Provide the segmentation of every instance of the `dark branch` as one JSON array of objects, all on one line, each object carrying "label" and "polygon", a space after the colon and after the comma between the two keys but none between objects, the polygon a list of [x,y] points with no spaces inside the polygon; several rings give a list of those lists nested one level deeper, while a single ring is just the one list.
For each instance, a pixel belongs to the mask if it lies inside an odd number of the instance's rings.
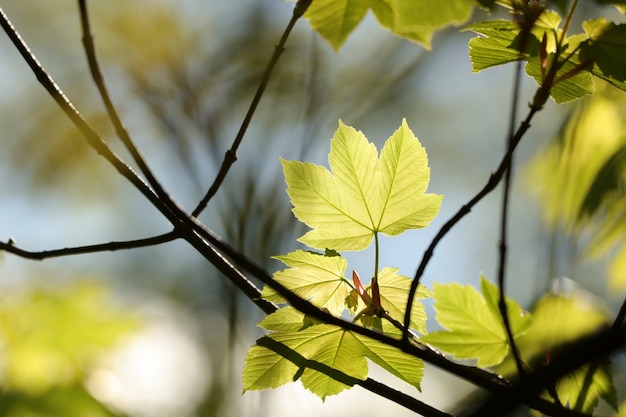
[{"label": "dark branch", "polygon": [[161,196],[157,195],[132,168],[116,155],[83,118],[53,79],[45,70],[23,40],[2,9],[0,7],[0,24],[37,79],[70,119],[83,135],[87,141],[95,150],[112,164],[117,171],[137,188],[172,224],[178,231],[181,237],[188,241],[194,248],[208,260],[261,309],[268,314],[276,310],[275,305],[262,299],[259,291],[254,284],[250,281],[226,259],[205,241],[200,235],[204,230],[197,220],[187,214],[165,195]]},{"label": "dark branch", "polygon": [[141,171],[145,176],[148,182],[159,196],[167,200],[171,200],[149,167],[124,126],[109,95],[99,64],[91,31],[89,17],[86,0],[78,0],[80,12],[81,24],[83,35],[83,43],[88,63],[93,80],[96,85],[107,112],[109,119],[112,123],[116,133],[129,152]]},{"label": "dark branch", "polygon": [[7,242],[0,242],[0,249],[21,257],[33,260],[42,260],[51,258],[110,251],[126,250],[157,245],[174,240],[178,237],[174,231],[169,233],[147,238],[125,241],[116,241],[105,243],[58,249],[39,251],[29,251],[18,247],[12,239]]},{"label": "dark branch", "polygon": [[434,253],[435,248],[447,233],[464,217],[471,211],[473,207],[492,191],[496,188],[511,163],[512,156],[521,139],[530,126],[530,122],[539,109],[532,106],[526,118],[521,124],[512,139],[510,148],[503,157],[496,171],[490,177],[488,181],[482,189],[467,203],[460,208],[441,228],[428,247],[424,254],[416,272],[411,286],[406,308],[404,320],[404,339],[408,338],[408,332],[413,302],[417,288],[427,266]]},{"label": "dark branch", "polygon": [[294,9],[293,15],[274,50],[274,52],[266,68],[259,85],[238,132],[230,148],[226,153],[219,171],[212,185],[192,213],[192,216],[196,217],[204,210],[211,199],[217,192],[224,180],[230,168],[237,159],[237,150],[246,132],[258,105],[271,78],[274,69],[280,57],[285,49],[286,42],[292,30],[299,18],[303,15],[310,5],[313,0],[299,0]]}]

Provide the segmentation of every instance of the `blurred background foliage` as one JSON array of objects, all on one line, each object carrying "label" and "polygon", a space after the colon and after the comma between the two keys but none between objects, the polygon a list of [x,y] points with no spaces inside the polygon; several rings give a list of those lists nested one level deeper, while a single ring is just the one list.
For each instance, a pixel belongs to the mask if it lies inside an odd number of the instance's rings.
[{"label": "blurred background foliage", "polygon": [[0,353],[2,368],[2,390],[0,394],[0,415],[12,417],[82,415],[105,416],[116,415],[98,402],[87,390],[85,383],[87,379],[101,364],[104,353],[119,345],[126,338],[135,333],[141,324],[139,317],[127,308],[123,309],[116,305],[108,289],[99,280],[89,279],[54,287],[48,284],[30,287],[26,290],[3,293],[0,306]]},{"label": "blurred background foliage", "polygon": [[626,97],[611,86],[599,82],[596,93],[574,104],[555,139],[537,155],[527,168],[529,186],[542,202],[545,221],[554,233],[561,233],[572,238],[584,256],[609,257],[608,276],[611,289],[622,291],[626,289],[626,250],[624,246],[626,233],[626,219],[624,212],[626,193]]},{"label": "blurred background foliage", "polygon": [[[244,350],[261,334],[254,326],[261,316],[232,286],[182,243],[174,242],[155,248],[46,261],[42,266],[7,256],[0,259],[2,375],[1,416],[101,415],[166,416],[279,415],[280,403],[286,416],[303,397],[295,391],[249,393],[240,397]],[[201,219],[224,238],[270,272],[279,266],[269,256],[289,251],[302,231],[291,214],[277,158],[302,159],[323,163],[338,117],[382,142],[406,115],[429,152],[435,191],[446,194],[440,222],[483,184],[500,153],[504,127],[511,73],[494,71],[467,78],[445,72],[462,67],[470,75],[466,34],[446,30],[435,37],[432,53],[389,35],[370,18],[337,56],[303,21],[297,25],[240,151],[239,160]],[[115,0],[89,3],[96,46],[113,99],[128,129],[166,188],[190,211],[207,189],[233,139],[271,53],[291,12],[291,4],[253,1],[222,2]],[[33,250],[142,237],[168,231],[168,225],[93,152],[33,78],[4,36],[0,41],[1,62],[0,177],[3,211],[0,240],[13,236],[19,245]],[[623,217],[624,97],[606,85],[596,95],[565,107],[546,106],[548,124],[537,121],[521,154],[523,163],[536,153],[524,174],[540,201],[548,231],[541,225],[530,240],[536,252],[557,252],[554,242],[567,247],[570,263],[580,266],[578,241],[589,252],[612,255],[611,282],[623,290],[626,257],[621,230],[626,224]],[[91,124],[122,155],[126,157],[102,109],[84,59],[76,1],[7,0],[1,5],[43,64]],[[484,241],[494,238],[492,202],[487,201],[484,219],[474,216],[439,249],[442,253],[465,253],[464,259],[433,261],[433,280],[465,280],[479,268],[488,268],[495,245],[475,245],[477,235]],[[575,279],[590,269],[543,268],[549,257],[526,251],[522,268],[512,267],[513,286],[544,289],[552,279],[566,272]],[[175,355],[189,360],[160,376],[148,373],[147,381],[171,380],[169,385],[150,388],[154,395],[145,397],[130,383],[142,374],[136,365],[161,348],[165,351],[145,366],[154,371]],[[354,402],[343,396],[340,400],[329,399],[323,411],[312,407],[309,415],[355,415]],[[580,317],[556,292],[536,305],[544,311],[556,300],[547,317]],[[392,254],[410,266],[403,272],[410,276],[421,252],[413,240]],[[517,214],[523,229],[534,221],[528,213],[537,209],[526,194],[520,194]],[[605,285],[603,263],[596,268],[598,287],[579,289],[601,294]],[[375,405],[359,400],[358,415],[378,413]],[[152,343],[136,357],[131,355],[139,345],[123,342],[128,338]],[[449,405],[449,380],[441,393],[423,392]],[[108,297],[116,297],[140,309],[118,308]],[[528,285],[528,263],[535,265],[533,280],[544,284]],[[529,308],[538,300],[541,292],[525,297]],[[596,9],[583,3],[581,14],[592,16]],[[107,278],[84,280],[77,278],[95,273]],[[586,315],[592,328],[598,315]],[[454,264],[464,275],[445,269]],[[159,390],[171,391],[175,402]],[[379,399],[385,412],[393,409]]]}]

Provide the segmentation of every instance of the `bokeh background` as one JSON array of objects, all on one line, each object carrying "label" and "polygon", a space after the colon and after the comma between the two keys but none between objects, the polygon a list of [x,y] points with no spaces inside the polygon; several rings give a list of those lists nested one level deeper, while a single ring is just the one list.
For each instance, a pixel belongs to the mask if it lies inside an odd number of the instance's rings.
[{"label": "bokeh background", "polygon": [[[242,392],[241,373],[246,350],[263,333],[255,326],[263,315],[203,259],[181,241],[155,247],[51,259],[39,263],[0,253],[0,416],[116,416],[157,417],[298,415],[303,416],[409,415],[408,411],[358,388],[322,402],[295,383],[270,392]],[[473,34],[453,29],[436,34],[432,52],[393,36],[368,16],[337,54],[303,20],[298,23],[224,185],[200,219],[222,237],[271,272],[281,267],[271,256],[294,250],[304,229],[291,215],[278,157],[324,163],[338,119],[363,131],[379,148],[405,118],[428,152],[431,170],[430,192],[446,195],[440,214],[429,228],[382,240],[381,261],[412,277],[428,243],[440,226],[484,185],[504,151],[514,73],[512,65],[472,74],[466,46]],[[109,0],[90,3],[92,30],[110,91],[128,129],[166,188],[186,209],[192,209],[209,186],[241,122],[273,48],[290,17],[293,4],[277,1]],[[34,251],[146,237],[169,231],[169,224],[102,159],[93,152],[32,75],[4,34],[0,39],[0,239]],[[545,154],[578,104],[558,106],[551,102],[536,118],[517,153],[512,207],[507,288],[510,295],[529,310],[541,295],[555,288],[579,296],[609,314],[619,306],[623,293],[606,284],[607,256],[587,257],[579,239],[572,239],[544,207],[546,174],[536,160]],[[126,156],[105,115],[85,63],[76,1],[4,0],[0,4],[32,50],[85,117],[121,155]],[[492,279],[496,270],[500,192],[495,192],[478,205],[440,244],[425,274],[424,284],[455,281],[477,286],[481,272]],[[439,407],[453,411],[475,388],[428,365],[421,393],[374,368],[371,375]],[[372,251],[346,255],[353,270],[373,267]],[[577,15],[586,18],[611,12],[583,1]],[[521,117],[534,91],[535,82],[523,78]],[[426,301],[430,329],[436,329],[432,304]],[[474,20],[488,18],[484,12],[477,11]]]}]

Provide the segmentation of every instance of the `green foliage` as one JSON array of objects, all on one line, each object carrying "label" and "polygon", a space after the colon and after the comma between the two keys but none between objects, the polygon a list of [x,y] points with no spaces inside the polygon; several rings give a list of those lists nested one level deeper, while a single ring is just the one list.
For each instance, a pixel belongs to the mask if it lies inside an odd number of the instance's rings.
[{"label": "green foliage", "polygon": [[[275,273],[274,279],[292,292],[337,316],[348,315],[363,326],[396,336],[400,333],[398,326],[403,320],[412,280],[399,274],[397,268],[386,267],[378,271],[378,232],[396,236],[406,230],[426,226],[438,212],[443,197],[425,193],[430,179],[426,153],[404,120],[402,126],[388,139],[381,152],[380,160],[375,146],[367,141],[363,133],[341,123],[331,142],[329,162],[332,171],[310,163],[282,160],[287,185],[296,217],[314,229],[299,239],[310,246],[326,250],[323,254],[299,250],[277,258],[290,268]],[[420,360],[372,339],[332,326],[316,322],[290,307],[284,307],[265,319],[259,326],[272,332],[249,350],[244,371],[244,390],[274,388],[299,378],[306,388],[322,398],[339,393],[349,386],[317,370],[297,364],[298,358],[330,367],[358,380],[366,379],[368,370],[366,358],[417,388],[422,378],[423,364]],[[370,283],[365,289],[357,273],[353,272],[354,286],[344,277],[348,262],[336,251],[343,250],[361,250],[368,247],[373,238],[376,245],[375,269]],[[412,309],[410,327],[421,333],[426,333],[426,316],[423,305],[417,300],[431,296],[430,291],[420,284]],[[285,299],[266,285],[262,294],[267,300],[285,304]],[[268,338],[294,351],[277,353],[266,346]]]},{"label": "green foliage", "polygon": [[11,296],[4,294],[0,310],[0,340],[2,344],[1,354],[3,369],[2,388],[3,416],[39,415],[62,416],[67,414],[105,416],[113,415],[87,393],[83,385],[84,377],[97,365],[103,351],[114,347],[138,328],[139,322],[137,317],[114,306],[109,294],[103,286],[95,281],[83,281],[66,288],[53,290],[43,287],[30,290],[22,294]]},{"label": "green foliage", "polygon": [[609,283],[615,289],[626,290],[626,275],[624,266],[626,259],[623,236],[626,225],[623,209],[625,201],[624,188],[626,160],[624,150],[626,146],[626,110],[621,93],[609,86],[601,84],[599,91],[576,107],[566,121],[557,138],[531,161],[527,168],[528,186],[541,199],[544,217],[548,225],[555,230],[563,230],[576,237],[592,235],[591,239],[583,240],[588,251],[594,256],[608,254],[614,247],[618,248],[609,267]]},{"label": "green foliage", "polygon": [[[553,350],[564,343],[573,341],[596,330],[600,326],[609,324],[606,312],[597,305],[590,302],[583,293],[575,293],[570,295],[558,295],[550,294],[543,297],[536,305],[533,310],[533,324],[527,332],[518,339],[517,343],[524,360],[531,363],[539,358],[549,362]],[[560,401],[579,411],[591,413],[598,403],[599,398],[603,398],[609,404],[617,410],[617,395],[607,360],[602,362],[584,366],[573,373],[561,379],[554,388]],[[513,364],[510,362],[500,370],[506,373],[512,371]],[[544,393],[545,398],[551,399],[550,394]],[[591,368],[593,374],[588,376]]]},{"label": "green foliage", "polygon": [[313,29],[319,33],[335,50],[339,49],[362,20],[370,9],[383,27],[387,28],[397,35],[430,48],[430,40],[436,31],[452,25],[458,25],[467,21],[470,17],[474,8],[479,2],[472,0],[449,0],[444,3],[434,2],[426,0],[385,0],[381,1],[363,0],[314,0],[305,15],[309,20]]},{"label": "green foliage", "polygon": [[[609,22],[603,18],[589,20],[583,23],[584,32],[564,37],[561,28],[561,18],[558,12],[546,9],[538,18],[535,24],[528,30],[517,21],[505,20],[493,20],[472,24],[467,29],[481,35],[469,41],[470,55],[474,72],[511,62],[523,60],[527,61],[526,72],[541,85],[548,82],[551,96],[558,104],[572,101],[594,92],[594,85],[591,74],[607,81],[622,90],[626,90],[626,48],[625,25]],[[557,65],[556,76],[551,80],[547,79],[546,75],[552,65]]]},{"label": "green foliage", "polygon": [[425,227],[439,212],[442,196],[425,193],[430,177],[426,153],[404,120],[402,125],[388,140],[382,150],[380,160],[375,146],[367,141],[363,133],[341,123],[332,140],[329,162],[332,173],[323,167],[308,163],[281,160],[288,187],[287,191],[294,206],[293,211],[298,219],[314,229],[300,238],[301,242],[318,249],[332,248],[337,251],[365,249],[378,232],[394,236],[407,230]]},{"label": "green foliage", "polygon": [[[454,283],[434,285],[434,296],[437,321],[443,326],[445,330],[425,335],[422,340],[460,359],[475,359],[478,366],[486,367],[500,364],[509,353],[509,344],[498,306],[498,289],[481,275],[481,285],[482,295],[477,292],[475,288]],[[512,300],[506,299],[511,326],[514,337],[519,337],[531,326],[531,316],[525,313],[519,305]]]}]

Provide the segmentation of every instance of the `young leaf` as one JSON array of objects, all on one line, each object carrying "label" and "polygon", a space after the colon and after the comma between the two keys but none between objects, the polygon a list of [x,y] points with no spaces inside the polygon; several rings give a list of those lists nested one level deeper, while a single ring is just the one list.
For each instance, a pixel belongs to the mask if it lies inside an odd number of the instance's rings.
[{"label": "young leaf", "polygon": [[516,22],[508,20],[493,20],[475,23],[469,26],[464,30],[470,30],[481,36],[469,40],[470,56],[474,72],[478,72],[488,68],[501,65],[533,56],[539,56],[539,46],[544,34],[547,35],[547,50],[552,51],[555,47],[555,36],[560,33],[558,28],[561,18],[557,12],[546,10],[540,17],[531,31],[531,36],[526,42],[526,49],[520,53],[520,27]]},{"label": "young leaf", "polygon": [[[478,366],[486,367],[500,364],[509,353],[509,344],[498,308],[498,289],[483,277],[481,277],[482,296],[472,286],[462,286],[456,283],[446,284],[434,284],[434,296],[437,321],[447,330],[429,334],[422,337],[423,341],[460,359],[476,359]],[[520,306],[513,301],[507,299],[509,317],[514,337],[518,337],[526,331],[530,325],[530,315],[524,313]]]},{"label": "young leaf", "polygon": [[381,232],[390,235],[397,235],[409,229],[426,227],[439,211],[442,196],[424,193],[428,185],[430,174],[425,150],[403,119],[402,125],[387,141],[378,160],[376,147],[366,139],[363,133],[345,125],[341,121],[332,141],[329,162],[332,173],[325,168],[309,163],[281,160],[288,187],[287,191],[294,206],[293,211],[297,218],[313,229],[298,240],[314,248],[332,248],[338,251],[364,249],[370,244],[375,233]]},{"label": "young leaf", "polygon": [[[306,251],[298,250],[285,255],[275,257],[291,268],[289,268],[275,273],[273,278],[290,290],[301,297],[307,299],[319,307],[327,308],[331,314],[339,315],[345,310],[345,300],[351,288],[344,279],[344,274],[347,264],[346,260],[339,256],[328,256]],[[268,300],[280,303],[287,302],[281,296],[266,285],[262,292],[262,296]]]},{"label": "young leaf", "polygon": [[[590,73],[591,63],[581,62],[579,54],[574,53],[568,61],[564,62],[558,70],[556,76],[557,81],[552,87],[550,91],[550,95],[558,105],[560,104],[572,101],[593,93],[595,89],[593,78]],[[541,69],[541,65],[538,57],[533,57],[528,60],[526,67],[527,74],[534,78],[539,86],[542,84],[543,76]],[[565,51],[564,55],[568,55],[571,50],[573,52],[580,43],[581,35],[574,35],[568,39],[570,47]],[[549,54],[548,62],[550,62],[555,58],[555,54]],[[565,75],[572,75],[559,82]]]},{"label": "young leaf", "polygon": [[473,9],[476,5],[476,0],[449,0],[444,3],[434,3],[428,0],[392,0],[380,1],[358,0],[315,0],[305,14],[314,30],[318,32],[336,51],[343,45],[349,35],[363,19],[370,7],[382,26],[387,28],[397,35],[421,44],[428,48],[430,47],[430,39],[435,31],[450,25],[462,24],[470,18]]}]

